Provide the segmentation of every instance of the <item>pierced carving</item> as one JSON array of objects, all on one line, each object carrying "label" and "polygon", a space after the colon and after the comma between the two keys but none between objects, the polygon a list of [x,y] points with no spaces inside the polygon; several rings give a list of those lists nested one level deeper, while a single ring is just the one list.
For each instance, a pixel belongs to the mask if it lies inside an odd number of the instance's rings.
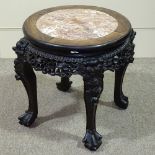
[{"label": "pierced carving", "polygon": [[84,75],[83,80],[84,78],[84,82],[85,96],[84,94],[85,98],[85,101],[88,102],[90,103],[88,104],[97,104],[101,93],[103,89],[103,76],[102,72],[101,74],[95,74],[95,72],[91,72],[94,74],[89,73],[86,75]]},{"label": "pierced carving", "polygon": [[24,61],[25,61],[31,64],[33,68],[37,71],[41,71],[45,74],[56,75],[58,75],[62,77],[69,77],[73,74],[80,74],[82,75],[93,70],[95,70],[101,72],[108,70],[114,71],[115,69],[119,69],[120,67],[125,65],[127,63],[132,63],[134,59],[133,57],[134,53],[134,46],[133,41],[135,34],[133,30],[130,35],[128,37],[123,44],[114,50],[110,51],[105,51],[106,54],[98,55],[94,57],[79,57],[81,58],[57,56],[52,54],[49,54],[39,50],[33,45],[25,38],[21,39],[13,49],[15,50],[16,54],[22,56]]}]

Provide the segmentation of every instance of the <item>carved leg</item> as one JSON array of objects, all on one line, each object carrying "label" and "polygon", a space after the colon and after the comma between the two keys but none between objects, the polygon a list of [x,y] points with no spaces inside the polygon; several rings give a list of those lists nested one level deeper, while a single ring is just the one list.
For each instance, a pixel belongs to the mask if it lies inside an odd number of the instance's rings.
[{"label": "carved leg", "polygon": [[27,92],[28,97],[29,101],[29,106],[27,111],[22,115],[18,118],[20,124],[25,126],[29,126],[34,122],[37,117],[38,112],[37,97],[37,93],[36,78],[35,74],[31,66],[31,65],[26,62],[23,61],[22,58],[18,57],[20,58],[15,59],[15,68],[16,76],[15,76],[17,80],[21,80]]},{"label": "carved leg", "polygon": [[128,64],[126,64],[126,65],[122,67],[118,70],[115,71],[115,81],[114,96],[114,101],[117,106],[122,109],[127,109],[128,105],[128,97],[123,94],[122,87],[124,77],[126,69],[127,69]]},{"label": "carved leg", "polygon": [[94,151],[98,149],[102,142],[102,140],[101,142],[102,137],[96,130],[96,114],[97,104],[99,100],[100,95],[103,89],[103,74],[99,75],[97,75],[91,76],[91,75],[88,77],[84,77],[84,96],[86,111],[86,117],[87,121],[86,124],[86,133],[83,139],[83,143],[85,144],[85,148],[86,147],[90,150],[94,150]]},{"label": "carved leg", "polygon": [[72,82],[71,80],[70,82],[68,77],[63,77],[62,76],[61,81],[62,82],[56,83],[57,87],[60,91],[64,91],[64,92],[68,91],[71,86]]}]

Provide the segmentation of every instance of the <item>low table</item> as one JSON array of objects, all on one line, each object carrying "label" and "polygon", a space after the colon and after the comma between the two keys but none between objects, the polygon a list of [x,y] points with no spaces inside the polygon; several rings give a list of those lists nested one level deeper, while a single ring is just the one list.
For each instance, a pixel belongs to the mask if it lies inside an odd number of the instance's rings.
[{"label": "low table", "polygon": [[103,80],[104,72],[108,70],[115,71],[114,101],[117,106],[122,109],[126,109],[128,106],[128,98],[123,94],[122,87],[123,80],[128,64],[133,62],[134,48],[133,40],[135,36],[135,32],[133,30],[129,21],[122,15],[114,11],[100,7],[90,6],[63,6],[46,9],[38,12],[28,17],[23,26],[24,38],[23,38],[17,42],[16,47],[13,48],[17,55],[17,57],[14,62],[15,65],[16,79],[21,80],[26,89],[29,101],[29,106],[27,111],[23,115],[19,117],[19,123],[25,126],[29,126],[34,122],[38,115],[37,94],[36,77],[33,68],[37,71],[42,71],[44,74],[57,75],[61,77],[61,82],[57,84],[57,88],[62,91],[66,91],[70,88],[72,82],[68,79],[74,74],[78,74],[83,77],[84,85],[84,98],[86,110],[86,133],[83,139],[83,142],[88,149],[93,150],[97,150],[101,144],[102,137],[96,130],[96,115],[97,103],[99,102],[99,98],[103,89]]}]

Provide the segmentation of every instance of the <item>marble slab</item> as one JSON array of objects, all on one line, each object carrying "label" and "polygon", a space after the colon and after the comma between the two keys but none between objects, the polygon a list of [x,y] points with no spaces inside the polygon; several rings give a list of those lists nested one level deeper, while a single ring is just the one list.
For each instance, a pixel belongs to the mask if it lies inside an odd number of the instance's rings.
[{"label": "marble slab", "polygon": [[36,23],[38,30],[47,35],[51,37],[52,37],[69,40],[82,40],[93,39],[106,36],[113,32],[117,29],[118,25],[118,24],[117,20],[108,14],[103,12],[90,9],[61,9],[63,10],[58,10],[45,14],[38,19]]}]

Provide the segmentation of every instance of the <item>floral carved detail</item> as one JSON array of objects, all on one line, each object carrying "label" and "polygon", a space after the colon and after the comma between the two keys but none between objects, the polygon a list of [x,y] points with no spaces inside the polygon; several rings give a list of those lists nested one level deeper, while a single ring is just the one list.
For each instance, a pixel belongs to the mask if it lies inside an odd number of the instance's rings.
[{"label": "floral carved detail", "polygon": [[102,73],[100,74],[89,74],[86,76],[84,76],[84,85],[85,89],[84,87],[85,93],[85,101],[92,104],[97,104],[100,96],[102,92],[103,88],[103,75]]},{"label": "floral carved detail", "polygon": [[20,64],[23,63],[23,59],[20,57],[18,57],[18,58],[14,60],[14,63],[15,67],[14,65],[16,74],[15,76],[16,80],[22,80],[24,77],[23,68],[24,67]]},{"label": "floral carved detail", "polygon": [[79,58],[74,57],[58,56],[51,54],[49,54],[40,50],[33,45],[26,38],[22,38],[16,45],[17,46],[13,48],[16,53],[20,59],[23,59],[23,61],[27,62],[32,65],[33,68],[37,71],[41,71],[45,74],[56,75],[58,75],[62,77],[69,77],[73,74],[80,74],[83,76],[89,73],[90,72],[98,72],[102,73],[107,70],[109,70],[113,71],[128,63],[132,63],[134,59],[133,57],[134,53],[134,46],[133,41],[135,34],[133,30],[122,45],[113,50],[104,52],[105,54],[94,56],[96,57],[77,57]]}]

